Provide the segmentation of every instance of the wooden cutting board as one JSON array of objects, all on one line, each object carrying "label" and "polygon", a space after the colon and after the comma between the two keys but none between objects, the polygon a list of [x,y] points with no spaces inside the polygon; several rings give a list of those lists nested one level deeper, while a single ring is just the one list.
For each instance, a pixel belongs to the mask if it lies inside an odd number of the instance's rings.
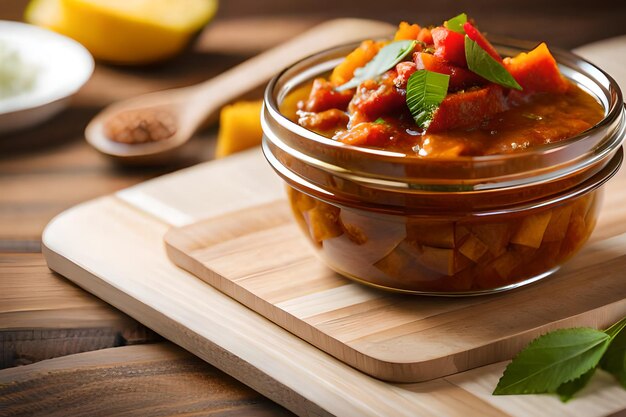
[{"label": "wooden cutting board", "polygon": [[[503,416],[507,417],[572,416],[577,417],[614,416],[626,414],[626,392],[605,373],[599,372],[578,398],[565,405],[553,396],[491,396],[506,363],[502,362],[422,383],[402,384],[386,383],[358,371],[292,334],[170,262],[166,256],[163,239],[168,230],[283,200],[283,188],[273,172],[265,165],[259,150],[255,149],[220,161],[199,165],[78,206],[60,215],[49,224],[43,236],[43,251],[51,268],[176,343],[301,416]],[[586,249],[569,264],[568,269],[586,273],[584,267],[589,261],[611,274],[619,274],[626,241],[626,191],[626,173],[624,169],[607,186],[607,197],[598,227]],[[626,59],[625,39],[616,46],[595,45],[587,51],[598,57],[596,63],[615,62],[617,79],[625,80]],[[582,320],[576,315],[554,322],[553,326],[567,326],[575,324],[604,325],[610,320],[606,314]],[[626,300],[613,303],[609,315],[626,315]],[[549,313],[528,311],[525,318]],[[566,301],[555,297],[555,304]]]},{"label": "wooden cutting board", "polygon": [[388,381],[416,383],[511,358],[535,337],[565,323],[604,327],[623,318],[626,293],[623,272],[626,268],[626,245],[593,252],[593,256],[583,257],[542,282],[511,292],[490,296],[449,299],[395,294],[370,288],[343,278],[326,267],[319,259],[294,221],[287,200],[282,200],[237,211],[172,230],[165,237],[167,254],[172,261],[263,316],[340,360],[368,374]]},{"label": "wooden cutting board", "polygon": [[[626,392],[606,374],[600,373],[578,399],[566,404],[551,396],[490,396],[506,363],[499,363],[427,382],[400,385],[383,382],[358,371],[318,349],[171,263],[166,255],[162,237],[173,227],[181,227],[234,212],[241,212],[282,200],[284,191],[281,183],[265,162],[258,148],[226,159],[193,167],[78,206],[62,214],[50,223],[43,236],[44,253],[51,268],[176,343],[298,414],[305,416],[469,416],[605,416],[626,410]],[[605,274],[622,275],[626,242],[625,203],[626,174],[624,170],[606,186],[608,197],[593,243],[567,267],[574,272],[572,282],[585,279],[593,268],[584,265],[596,264]],[[547,327],[580,325],[605,326],[612,318],[626,314],[626,299],[617,301],[609,293],[608,306],[598,306],[603,312],[567,316],[559,307],[572,308],[566,296],[555,295],[550,310],[537,311],[511,308],[513,319],[507,323],[515,328],[517,321],[533,320],[554,314],[554,322]],[[496,302],[496,298],[477,298],[472,301]],[[613,290],[623,291],[623,285]]]}]

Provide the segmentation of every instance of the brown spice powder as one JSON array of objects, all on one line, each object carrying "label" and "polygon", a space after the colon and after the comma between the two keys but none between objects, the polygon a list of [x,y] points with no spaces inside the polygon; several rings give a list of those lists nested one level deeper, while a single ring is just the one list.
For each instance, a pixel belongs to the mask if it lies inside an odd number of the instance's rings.
[{"label": "brown spice powder", "polygon": [[176,118],[169,111],[153,109],[143,109],[139,110],[130,110],[119,114],[107,120],[104,126],[104,132],[109,139],[116,142],[130,144],[137,144],[165,140],[173,136],[176,132]]}]

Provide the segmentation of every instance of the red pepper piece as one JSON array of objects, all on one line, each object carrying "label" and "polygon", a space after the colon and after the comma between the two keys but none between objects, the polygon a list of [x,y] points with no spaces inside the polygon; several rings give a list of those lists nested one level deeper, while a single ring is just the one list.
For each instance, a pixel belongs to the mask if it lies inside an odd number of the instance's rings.
[{"label": "red pepper piece", "polygon": [[491,56],[500,63],[504,62],[500,56],[493,45],[489,42],[479,30],[474,27],[471,23],[466,22],[463,27],[465,32],[470,39],[474,41],[484,50]]},{"label": "red pepper piece", "polygon": [[503,63],[506,68],[523,88],[522,94],[537,92],[542,92],[565,93],[570,87],[569,82],[563,77],[558,68],[556,61],[550,52],[545,43],[542,43],[531,51],[527,53],[521,53],[515,57],[511,58],[505,58]]},{"label": "red pepper piece", "polygon": [[433,40],[435,47],[435,55],[455,65],[466,68],[467,64],[465,54],[464,37],[462,34],[455,32],[443,27],[437,27],[431,31]]},{"label": "red pepper piece", "polygon": [[450,75],[448,90],[453,92],[475,86],[483,85],[487,82],[483,78],[468,70],[451,64],[439,57],[426,53],[418,52],[413,55],[417,70],[424,69],[430,71]]},{"label": "red pepper piece", "polygon": [[319,112],[334,108],[341,109],[346,109],[353,95],[351,90],[342,91],[342,92],[335,91],[332,83],[321,78],[315,79],[308,99],[305,103],[303,109],[309,112]]},{"label": "red pepper piece", "polygon": [[477,127],[484,121],[492,117],[496,114],[506,110],[507,106],[503,90],[500,86],[491,84],[483,88],[468,92],[462,92],[448,95],[442,102],[439,107],[435,112],[432,120],[427,130],[430,134],[460,127],[469,128]]}]

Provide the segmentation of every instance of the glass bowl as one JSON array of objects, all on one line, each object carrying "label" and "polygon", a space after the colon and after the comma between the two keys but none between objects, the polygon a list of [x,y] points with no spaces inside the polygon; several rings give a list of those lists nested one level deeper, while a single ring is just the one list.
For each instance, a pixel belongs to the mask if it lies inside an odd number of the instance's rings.
[{"label": "glass bowl", "polygon": [[[622,95],[615,81],[600,69],[571,53],[556,51],[554,55],[563,74],[598,100],[605,109],[605,117],[594,127],[566,141],[536,147],[513,154],[443,158],[421,158],[396,152],[351,146],[324,137],[300,126],[281,114],[280,105],[288,94],[314,78],[326,74],[358,45],[352,44],[325,51],[302,60],[281,72],[267,86],[261,120],[264,132],[263,151],[268,162],[287,185],[288,195],[295,219],[324,262],[341,275],[378,288],[425,295],[476,295],[508,290],[539,280],[554,272],[580,249],[593,230],[599,215],[603,184],[618,171],[623,157],[621,146],[626,129]],[[509,56],[531,49],[535,44],[507,40],[493,42],[502,55]]]}]

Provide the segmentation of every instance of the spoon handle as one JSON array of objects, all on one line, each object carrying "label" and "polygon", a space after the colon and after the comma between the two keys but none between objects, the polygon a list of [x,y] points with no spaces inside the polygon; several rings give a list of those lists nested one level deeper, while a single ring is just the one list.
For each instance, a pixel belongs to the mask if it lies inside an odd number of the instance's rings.
[{"label": "spoon handle", "polygon": [[203,121],[215,115],[226,104],[240,97],[245,93],[261,86],[266,83],[279,71],[294,62],[316,52],[335,46],[367,38],[374,38],[388,36],[392,33],[393,26],[379,21],[356,19],[338,19],[321,24],[282,44],[266,51],[247,61],[207,81],[188,88],[189,100],[185,108],[188,109],[187,122],[197,126]]}]

